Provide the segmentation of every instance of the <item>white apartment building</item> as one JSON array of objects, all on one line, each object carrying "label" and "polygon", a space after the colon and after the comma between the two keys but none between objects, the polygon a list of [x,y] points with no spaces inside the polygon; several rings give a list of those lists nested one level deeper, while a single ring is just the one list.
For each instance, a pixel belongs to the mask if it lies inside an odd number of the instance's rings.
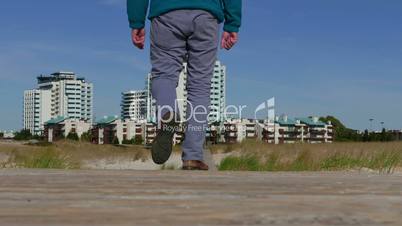
[{"label": "white apartment building", "polygon": [[52,114],[51,113],[51,90],[24,90],[23,111],[23,124],[24,128],[30,130],[31,134],[35,134],[40,135],[43,131],[45,122],[51,119]]},{"label": "white apartment building", "polygon": [[125,120],[138,121],[148,120],[147,119],[147,100],[148,94],[146,90],[143,90],[139,91],[130,91],[122,93],[121,110],[121,118]]},{"label": "white apartment building", "polygon": [[[51,118],[55,118],[60,116],[87,121],[87,122],[92,123],[93,115],[93,84],[86,82],[84,78],[79,78],[72,72],[57,72],[47,76],[42,75],[37,78],[38,82],[38,88],[31,90],[25,91],[24,96],[24,128],[33,131],[34,134],[41,134],[43,131],[43,123]],[[35,115],[41,115],[44,119],[36,119],[32,124],[32,118],[39,117]],[[34,101],[32,104],[32,93],[37,93]],[[34,104],[35,111],[31,111]],[[37,107],[39,102],[41,107]]]},{"label": "white apartment building", "polygon": [[226,66],[221,63],[220,61],[216,61],[214,69],[214,72],[211,83],[211,111],[209,117],[209,121],[210,123],[217,122],[223,122],[225,119],[224,114],[226,106]]},{"label": "white apartment building", "polygon": [[156,101],[152,96],[152,75],[149,73],[146,77],[145,85],[146,95],[147,93],[146,100],[146,116],[147,122],[152,123],[156,123]]}]

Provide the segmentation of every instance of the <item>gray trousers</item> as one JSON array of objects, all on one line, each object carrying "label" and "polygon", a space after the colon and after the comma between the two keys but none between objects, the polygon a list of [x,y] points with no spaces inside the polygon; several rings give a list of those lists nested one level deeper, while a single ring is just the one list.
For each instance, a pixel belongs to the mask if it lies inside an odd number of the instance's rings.
[{"label": "gray trousers", "polygon": [[[152,94],[156,101],[158,107],[169,106],[174,110],[177,97],[176,92],[180,74],[183,69],[183,63],[186,56],[188,65],[187,84],[188,99],[187,100],[187,120],[184,142],[182,146],[183,152],[182,160],[203,160],[203,146],[205,139],[207,124],[207,115],[209,114],[211,81],[215,64],[218,44],[218,21],[213,15],[206,11],[200,10],[175,10],[162,15],[153,19],[151,27],[151,53],[152,75]],[[163,111],[158,115],[165,115]]]}]

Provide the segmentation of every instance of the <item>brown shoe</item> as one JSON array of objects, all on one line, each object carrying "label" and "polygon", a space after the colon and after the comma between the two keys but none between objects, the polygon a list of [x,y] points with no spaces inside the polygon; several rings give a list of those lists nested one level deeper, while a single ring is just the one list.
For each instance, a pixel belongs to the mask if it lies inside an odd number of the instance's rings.
[{"label": "brown shoe", "polygon": [[189,160],[191,161],[183,161],[183,165],[182,169],[185,170],[205,170],[205,171],[209,170],[209,169],[208,165],[201,161],[193,160]]}]

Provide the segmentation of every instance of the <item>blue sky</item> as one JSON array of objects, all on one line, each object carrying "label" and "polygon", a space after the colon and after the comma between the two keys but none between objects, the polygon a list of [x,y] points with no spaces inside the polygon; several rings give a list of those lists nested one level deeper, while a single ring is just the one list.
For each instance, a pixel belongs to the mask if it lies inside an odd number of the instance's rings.
[{"label": "blue sky", "polygon": [[[347,126],[358,129],[369,128],[368,118],[375,118],[374,128],[378,128],[383,120],[387,128],[402,128],[402,0],[244,0],[244,18],[239,45],[229,52],[221,51],[218,58],[228,67],[227,89],[228,104],[249,105],[248,115],[252,116],[253,109],[266,99],[276,96],[277,112],[291,116],[334,115],[342,120]],[[143,88],[145,76],[150,69],[148,48],[144,51],[135,50],[131,45],[125,9],[125,0],[71,0],[67,1],[43,0],[21,0],[17,1],[2,1],[0,8],[0,129],[18,129],[22,127],[22,100],[23,90],[36,87],[36,75],[63,70],[73,71],[95,83],[95,117],[119,114],[120,93],[126,90]]]}]

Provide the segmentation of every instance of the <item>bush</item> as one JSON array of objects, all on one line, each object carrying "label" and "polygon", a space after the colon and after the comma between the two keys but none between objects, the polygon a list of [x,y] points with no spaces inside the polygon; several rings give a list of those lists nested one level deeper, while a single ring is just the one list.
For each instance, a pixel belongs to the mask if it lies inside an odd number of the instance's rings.
[{"label": "bush", "polygon": [[119,139],[115,136],[112,141],[112,144],[116,145],[120,145]]},{"label": "bush", "polygon": [[130,145],[134,142],[131,140],[124,139],[122,142],[122,144],[126,145]]},{"label": "bush", "polygon": [[122,144],[127,145],[142,145],[143,143],[143,141],[142,136],[136,136],[136,137],[130,140],[124,139],[122,143]]},{"label": "bush", "polygon": [[32,139],[33,137],[30,131],[31,130],[24,129],[20,131],[15,133],[15,135],[14,139],[19,141],[28,140]]},{"label": "bush", "polygon": [[71,132],[67,135],[66,139],[69,140],[75,141],[79,141],[79,137],[78,137],[77,133]]},{"label": "bush", "polygon": [[142,145],[144,141],[142,137],[143,136],[139,136],[137,135],[134,139],[134,144],[137,145]]}]

